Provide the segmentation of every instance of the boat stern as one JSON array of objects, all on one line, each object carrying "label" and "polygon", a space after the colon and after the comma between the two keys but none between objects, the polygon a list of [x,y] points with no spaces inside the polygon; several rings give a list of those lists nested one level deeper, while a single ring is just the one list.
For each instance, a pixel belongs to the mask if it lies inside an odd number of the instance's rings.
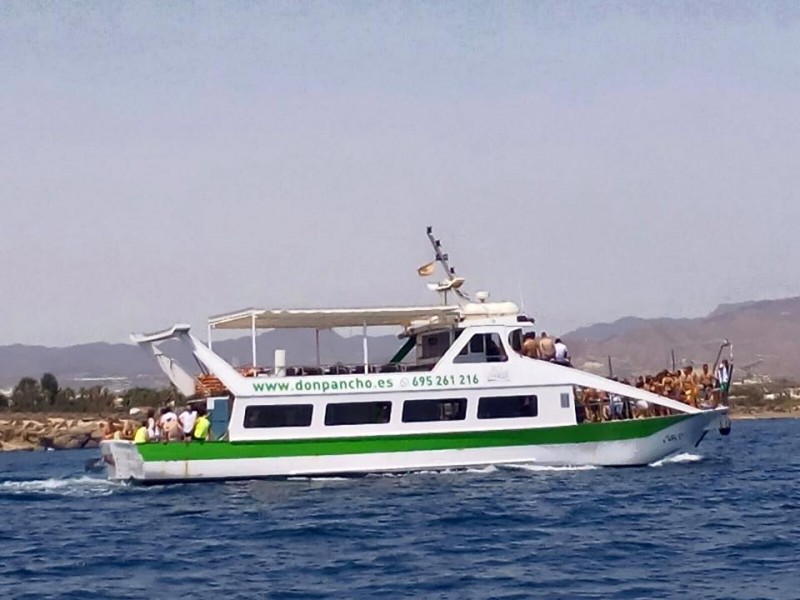
[{"label": "boat stern", "polygon": [[133,442],[121,440],[105,440],[100,443],[101,458],[106,470],[107,475],[110,480],[124,481],[133,480],[140,480],[144,478],[144,463],[137,447]]}]

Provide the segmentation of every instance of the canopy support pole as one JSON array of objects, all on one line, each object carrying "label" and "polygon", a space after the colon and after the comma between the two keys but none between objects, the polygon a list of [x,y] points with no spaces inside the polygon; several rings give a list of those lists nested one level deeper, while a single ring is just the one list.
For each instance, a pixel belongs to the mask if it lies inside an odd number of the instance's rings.
[{"label": "canopy support pole", "polygon": [[320,353],[320,333],[319,329],[315,329],[315,333],[316,355],[316,364],[318,367],[321,366]]},{"label": "canopy support pole", "polygon": [[207,342],[209,350],[213,350],[212,336],[212,332],[213,326],[210,324],[208,324],[207,329]]},{"label": "canopy support pole", "polygon": [[369,374],[369,364],[368,349],[367,328],[367,324],[365,320],[363,323],[363,354],[364,360],[365,374]]},{"label": "canopy support pole", "polygon": [[256,339],[256,316],[254,312],[251,316],[251,335],[252,357],[252,366],[255,368],[257,365]]}]

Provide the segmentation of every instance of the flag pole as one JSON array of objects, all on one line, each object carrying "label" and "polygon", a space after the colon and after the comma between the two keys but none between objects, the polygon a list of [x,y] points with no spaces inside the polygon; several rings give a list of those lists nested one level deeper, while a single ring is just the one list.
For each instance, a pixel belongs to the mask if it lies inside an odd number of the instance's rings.
[{"label": "flag pole", "polygon": [[[452,281],[455,277],[456,271],[449,263],[449,254],[442,252],[441,241],[434,237],[432,226],[428,226],[426,232],[429,240],[434,250],[435,256],[435,262],[439,262],[445,272],[447,279]],[[469,300],[468,296],[458,289],[453,289],[456,295],[467,300]],[[444,290],[444,303],[447,304],[447,290]]]}]

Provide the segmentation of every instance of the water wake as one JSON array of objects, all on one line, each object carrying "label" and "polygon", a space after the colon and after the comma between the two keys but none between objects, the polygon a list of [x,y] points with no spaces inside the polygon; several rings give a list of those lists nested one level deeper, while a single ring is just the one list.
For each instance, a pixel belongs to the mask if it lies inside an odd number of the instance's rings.
[{"label": "water wake", "polygon": [[29,494],[33,493],[83,497],[92,496],[103,496],[111,494],[117,489],[121,488],[124,484],[87,476],[79,476],[70,478],[55,478],[36,480],[6,481],[0,483],[0,493],[13,494]]},{"label": "water wake", "polygon": [[649,467],[660,467],[669,464],[691,463],[703,460],[704,456],[688,453],[683,453],[660,460],[650,464]]},{"label": "water wake", "polygon": [[594,470],[601,467],[590,465],[562,466],[539,465],[528,463],[524,464],[511,464],[503,465],[503,468],[510,469],[534,472],[554,472],[581,471]]},{"label": "water wake", "polygon": [[447,467],[408,471],[398,472],[376,473],[366,475],[369,477],[384,477],[388,478],[424,475],[449,475],[469,473],[474,474],[489,474],[497,471],[497,467],[493,465],[487,465],[482,467]]},{"label": "water wake", "polygon": [[350,481],[352,478],[333,476],[291,476],[286,478],[286,481],[301,481],[324,482]]}]

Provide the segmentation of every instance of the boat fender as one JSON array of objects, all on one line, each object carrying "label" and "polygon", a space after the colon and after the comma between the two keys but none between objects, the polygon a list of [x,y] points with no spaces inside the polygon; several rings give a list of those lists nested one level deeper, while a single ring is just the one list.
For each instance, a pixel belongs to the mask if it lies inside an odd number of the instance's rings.
[{"label": "boat fender", "polygon": [[731,429],[731,423],[730,419],[726,416],[720,420],[719,429],[719,433],[724,436],[726,436],[730,433]]}]

